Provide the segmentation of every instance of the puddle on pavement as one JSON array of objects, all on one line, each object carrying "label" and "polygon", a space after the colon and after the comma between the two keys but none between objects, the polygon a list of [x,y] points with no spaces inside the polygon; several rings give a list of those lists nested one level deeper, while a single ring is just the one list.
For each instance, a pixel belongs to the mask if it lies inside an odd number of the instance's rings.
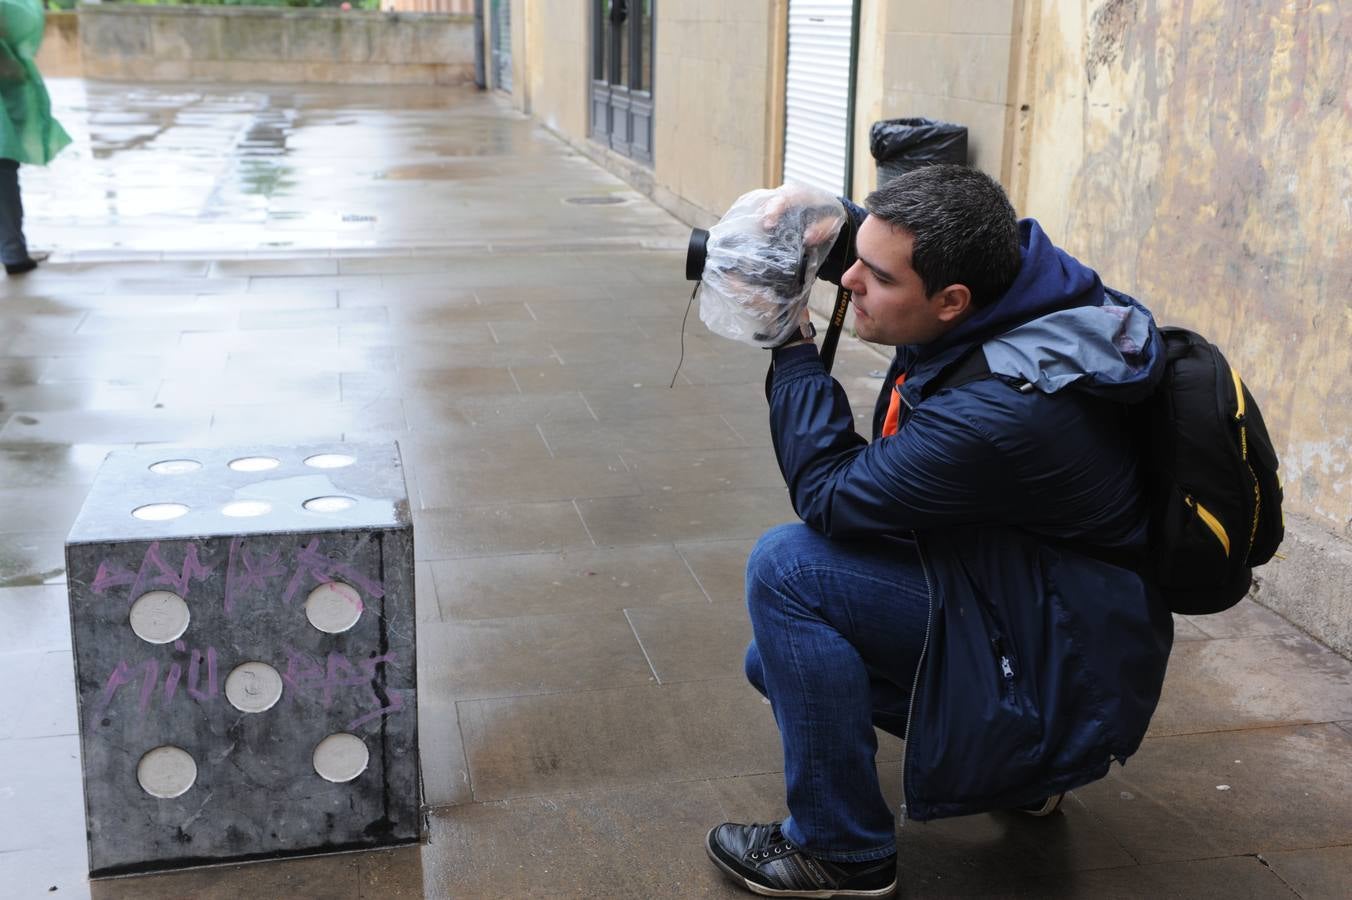
[{"label": "puddle on pavement", "polygon": [[412,164],[387,168],[380,177],[390,180],[432,180],[461,181],[479,178],[495,177],[501,174],[501,161],[489,162],[469,160],[462,161]]},{"label": "puddle on pavement", "polygon": [[[55,78],[49,84],[55,110],[76,141],[51,167],[25,172],[25,195],[44,241],[59,252],[92,250],[169,251],[366,248],[384,240],[424,246],[445,243],[465,219],[463,189],[476,198],[484,183],[511,180],[522,190],[556,186],[569,178],[568,196],[604,192],[605,187],[543,128],[470,89],[312,85],[301,89],[213,86],[183,87],[108,84]],[[490,226],[514,237],[516,224],[495,219]],[[565,207],[558,217],[575,215],[582,207]]]}]

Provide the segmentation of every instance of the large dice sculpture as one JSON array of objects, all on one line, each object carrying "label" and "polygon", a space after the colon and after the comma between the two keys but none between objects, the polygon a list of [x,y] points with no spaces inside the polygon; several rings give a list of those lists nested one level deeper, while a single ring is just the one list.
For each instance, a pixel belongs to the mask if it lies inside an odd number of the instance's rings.
[{"label": "large dice sculpture", "polygon": [[71,532],[66,549],[91,872],[95,876],[200,864],[407,843],[422,837],[421,790],[417,735],[413,534],[397,446],[344,444],[318,447],[118,452],[108,457]]}]

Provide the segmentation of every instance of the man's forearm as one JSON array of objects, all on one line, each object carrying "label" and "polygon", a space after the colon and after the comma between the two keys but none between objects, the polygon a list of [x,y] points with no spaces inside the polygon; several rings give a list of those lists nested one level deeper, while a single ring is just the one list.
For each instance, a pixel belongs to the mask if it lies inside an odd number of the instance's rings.
[{"label": "man's forearm", "polygon": [[815,346],[809,341],[774,350],[774,372],[769,392],[771,433],[777,459],[796,511],[804,522],[824,532],[829,530],[829,498],[822,495],[821,487],[828,472],[841,461],[858,453],[867,443],[853,428],[853,414],[843,388],[827,374]]}]

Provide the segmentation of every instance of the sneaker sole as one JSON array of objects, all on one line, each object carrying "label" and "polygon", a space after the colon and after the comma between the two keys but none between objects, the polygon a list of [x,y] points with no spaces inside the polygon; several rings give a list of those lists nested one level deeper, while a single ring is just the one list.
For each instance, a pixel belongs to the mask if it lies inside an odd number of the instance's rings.
[{"label": "sneaker sole", "polygon": [[1035,810],[1027,809],[1018,810],[1026,815],[1036,817],[1044,817],[1049,816],[1057,812],[1066,794],[1063,793],[1050,798],[1039,808]]},{"label": "sneaker sole", "polygon": [[770,888],[750,881],[726,864],[713,850],[712,841],[715,829],[711,829],[706,835],[706,853],[711,861],[731,880],[741,885],[751,892],[762,896],[777,897],[808,898],[812,900],[826,900],[843,897],[885,898],[894,896],[897,884],[895,880],[886,888],[865,890],[825,890],[819,891],[785,890]]}]

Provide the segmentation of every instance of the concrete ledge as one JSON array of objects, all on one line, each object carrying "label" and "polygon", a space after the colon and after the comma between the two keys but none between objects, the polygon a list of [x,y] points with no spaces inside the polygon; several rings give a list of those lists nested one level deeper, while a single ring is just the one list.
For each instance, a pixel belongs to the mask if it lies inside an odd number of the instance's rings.
[{"label": "concrete ledge", "polygon": [[1286,536],[1280,551],[1281,557],[1255,571],[1255,587],[1251,595],[1259,603],[1284,617],[1344,657],[1352,658],[1352,542],[1303,517],[1288,515],[1286,522]]},{"label": "concrete ledge", "polygon": [[109,80],[359,84],[462,84],[474,80],[473,18],[462,15],[357,12],[336,10],[245,7],[167,7],[98,5],[81,7],[78,16],[78,57],[84,77]]}]

